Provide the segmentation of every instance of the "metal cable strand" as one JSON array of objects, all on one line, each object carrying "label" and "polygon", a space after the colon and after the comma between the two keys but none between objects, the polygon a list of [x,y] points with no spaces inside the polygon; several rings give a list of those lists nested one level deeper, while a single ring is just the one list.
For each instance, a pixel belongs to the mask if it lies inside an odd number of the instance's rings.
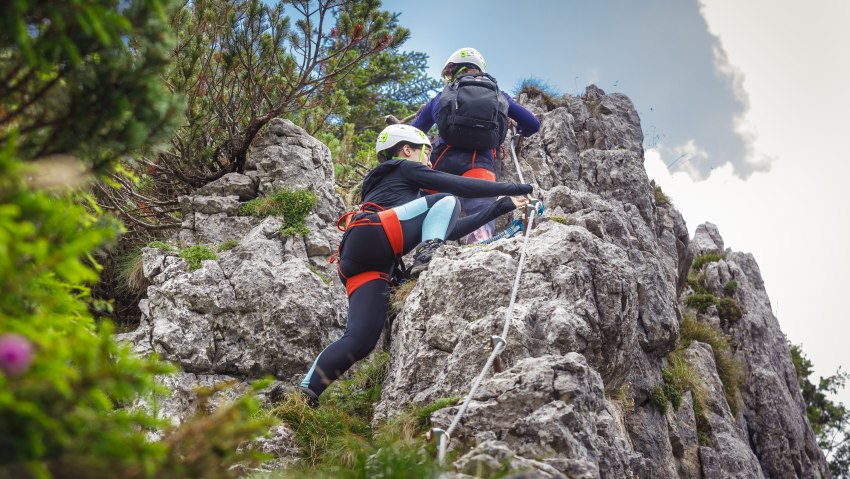
[{"label": "metal cable strand", "polygon": [[[452,434],[456,428],[465,413],[472,398],[483,381],[484,377],[492,366],[496,358],[505,348],[505,343],[498,343],[492,352],[480,373],[476,378],[470,390],[452,421],[448,429],[440,437],[438,458],[440,465],[444,463],[447,447]],[[524,265],[526,254],[526,248],[528,241],[528,236],[531,229],[536,210],[533,210],[529,216],[528,227],[525,231],[518,267],[515,277],[509,305],[505,315],[505,323],[503,328],[501,338],[506,339],[512,320],[513,310],[518,290],[521,275]]]},{"label": "metal cable strand", "polygon": [[[525,183],[520,167],[516,153],[513,137],[509,143],[512,155],[520,182],[521,183]],[[520,135],[515,135],[518,136]]]},{"label": "metal cable strand", "polygon": [[[438,458],[439,464],[444,465],[449,439],[467,410],[472,398],[477,391],[483,381],[484,377],[493,365],[497,356],[505,349],[507,343],[503,341],[496,344],[481,371],[474,381],[470,390],[448,428],[439,438]],[[501,338],[505,340],[509,331],[512,320],[514,306],[524,265],[529,233],[532,227],[534,218],[537,212],[536,208],[529,213],[527,227],[525,228],[518,267],[515,277],[508,309],[505,314],[505,323],[503,327]],[[510,142],[511,151],[520,183],[525,183],[520,167],[512,138]]]}]

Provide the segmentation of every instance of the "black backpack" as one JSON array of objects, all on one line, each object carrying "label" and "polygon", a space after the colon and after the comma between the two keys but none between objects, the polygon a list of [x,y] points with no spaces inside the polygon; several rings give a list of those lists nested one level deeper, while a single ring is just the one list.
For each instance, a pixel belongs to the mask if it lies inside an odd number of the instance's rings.
[{"label": "black backpack", "polygon": [[508,127],[508,101],[499,90],[496,80],[488,74],[480,73],[461,76],[444,88],[439,103],[437,124],[440,137],[449,145],[466,149],[481,150],[496,148],[505,140]]}]

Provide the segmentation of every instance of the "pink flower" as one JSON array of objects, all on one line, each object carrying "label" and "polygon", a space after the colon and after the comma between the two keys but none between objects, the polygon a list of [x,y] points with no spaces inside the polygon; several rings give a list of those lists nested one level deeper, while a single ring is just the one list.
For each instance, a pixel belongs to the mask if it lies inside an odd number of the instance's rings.
[{"label": "pink flower", "polygon": [[7,376],[14,376],[24,373],[29,367],[33,358],[33,347],[31,342],[26,338],[18,334],[10,333],[0,336],[0,368]]}]

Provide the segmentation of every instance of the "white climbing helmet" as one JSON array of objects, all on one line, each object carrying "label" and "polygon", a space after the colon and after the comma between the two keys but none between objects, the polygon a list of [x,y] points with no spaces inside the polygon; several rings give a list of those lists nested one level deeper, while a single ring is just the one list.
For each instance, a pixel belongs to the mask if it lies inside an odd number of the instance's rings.
[{"label": "white climbing helmet", "polygon": [[430,146],[430,142],[426,135],[420,130],[412,126],[404,124],[394,124],[386,127],[378,136],[376,143],[376,154],[380,155],[385,151],[391,149],[401,142],[407,142],[418,145],[426,145]]},{"label": "white climbing helmet", "polygon": [[444,68],[450,64],[460,64],[467,63],[476,65],[482,72],[486,72],[486,63],[483,55],[474,48],[466,47],[467,48],[462,48],[454,52],[446,61],[444,65]]}]

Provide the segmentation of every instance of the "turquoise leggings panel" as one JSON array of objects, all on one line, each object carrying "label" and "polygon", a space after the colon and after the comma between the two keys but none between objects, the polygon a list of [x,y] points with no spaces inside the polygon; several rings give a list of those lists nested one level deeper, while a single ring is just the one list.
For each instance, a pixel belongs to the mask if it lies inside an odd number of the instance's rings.
[{"label": "turquoise leggings panel", "polygon": [[445,239],[449,228],[455,215],[455,210],[457,203],[456,197],[452,196],[446,196],[435,203],[431,208],[423,222],[422,229],[422,241],[433,239]]},{"label": "turquoise leggings panel", "polygon": [[404,221],[412,219],[428,211],[428,206],[427,197],[422,197],[394,208],[399,220]]}]

